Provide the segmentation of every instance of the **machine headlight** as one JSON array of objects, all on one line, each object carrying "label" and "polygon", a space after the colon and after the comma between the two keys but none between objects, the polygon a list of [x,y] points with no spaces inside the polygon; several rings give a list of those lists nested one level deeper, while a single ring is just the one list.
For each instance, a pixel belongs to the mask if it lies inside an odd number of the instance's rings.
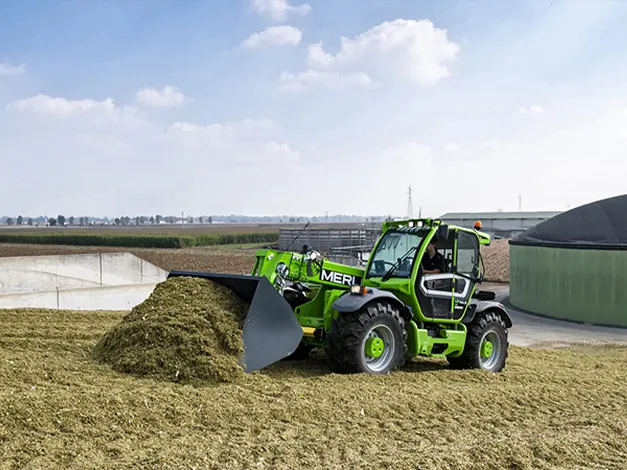
[{"label": "machine headlight", "polygon": [[364,295],[368,293],[368,288],[364,286],[356,285],[351,285],[350,290],[351,294],[360,295]]},{"label": "machine headlight", "polygon": [[287,276],[289,273],[289,269],[287,265],[283,262],[281,262],[277,265],[276,270],[277,274],[282,277],[287,277]]}]

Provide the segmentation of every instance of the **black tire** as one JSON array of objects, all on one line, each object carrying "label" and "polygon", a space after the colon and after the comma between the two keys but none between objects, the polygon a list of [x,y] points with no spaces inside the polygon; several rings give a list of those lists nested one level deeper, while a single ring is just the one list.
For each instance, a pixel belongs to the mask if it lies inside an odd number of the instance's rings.
[{"label": "black tire", "polygon": [[[407,333],[405,329],[405,322],[397,308],[388,303],[375,301],[366,305],[353,314],[341,314],[334,321],[326,339],[324,348],[331,371],[337,373],[358,373],[385,374],[402,366],[405,359]],[[379,357],[367,356],[365,350],[368,339],[378,337],[383,341],[384,345]],[[381,342],[375,338],[369,342]]]},{"label": "black tire", "polygon": [[[500,315],[493,311],[489,310],[478,315],[468,327],[468,334],[464,350],[461,356],[457,357],[447,357],[448,361],[452,369],[481,369],[492,372],[499,372],[504,368],[508,352],[508,335],[506,326]],[[482,356],[482,346],[484,338],[488,338],[493,345],[490,349],[492,354],[488,359]]]}]

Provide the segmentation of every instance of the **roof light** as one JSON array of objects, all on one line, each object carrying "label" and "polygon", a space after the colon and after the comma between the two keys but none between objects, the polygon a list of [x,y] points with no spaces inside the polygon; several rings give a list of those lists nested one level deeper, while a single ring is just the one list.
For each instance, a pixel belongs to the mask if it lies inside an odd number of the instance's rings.
[{"label": "roof light", "polygon": [[482,225],[480,221],[475,221],[474,226],[475,229],[480,230],[482,227]]}]

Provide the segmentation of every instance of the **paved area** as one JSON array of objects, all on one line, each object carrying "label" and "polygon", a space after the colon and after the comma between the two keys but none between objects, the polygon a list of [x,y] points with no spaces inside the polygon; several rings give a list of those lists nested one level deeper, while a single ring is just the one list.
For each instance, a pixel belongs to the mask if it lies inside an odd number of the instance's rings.
[{"label": "paved area", "polygon": [[492,284],[490,285],[482,284],[482,289],[496,292],[497,300],[503,304],[512,318],[514,325],[510,331],[510,344],[518,346],[542,346],[555,347],[566,346],[577,343],[592,343],[622,344],[627,345],[627,328],[602,327],[559,320],[543,317],[526,313],[515,308],[509,302],[509,285]]}]

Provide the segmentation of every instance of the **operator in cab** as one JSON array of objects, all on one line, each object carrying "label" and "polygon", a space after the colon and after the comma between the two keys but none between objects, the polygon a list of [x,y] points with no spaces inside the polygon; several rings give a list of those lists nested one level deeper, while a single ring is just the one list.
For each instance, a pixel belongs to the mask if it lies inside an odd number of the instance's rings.
[{"label": "operator in cab", "polygon": [[437,238],[434,236],[428,245],[422,260],[421,264],[423,272],[423,275],[430,274],[437,274],[441,273],[443,268],[444,260],[443,256],[437,251]]}]

